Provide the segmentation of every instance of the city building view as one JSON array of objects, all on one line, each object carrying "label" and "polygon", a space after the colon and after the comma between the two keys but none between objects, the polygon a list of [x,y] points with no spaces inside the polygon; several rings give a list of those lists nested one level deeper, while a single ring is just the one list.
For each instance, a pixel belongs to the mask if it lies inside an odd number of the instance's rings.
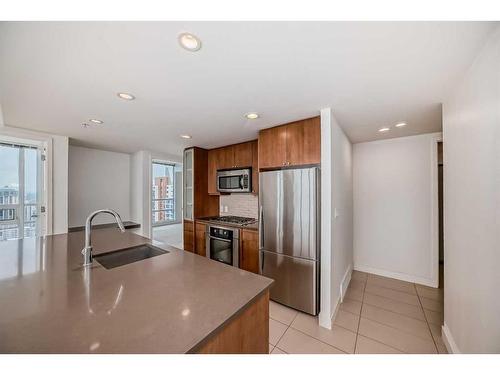
[{"label": "city building view", "polygon": [[[0,189],[0,241],[20,238],[19,228],[20,224],[18,213],[20,205],[19,204],[19,189],[12,187],[6,186],[1,188]],[[34,220],[37,208],[35,204],[24,204],[24,230],[23,237],[33,237],[36,233],[36,221]],[[34,195],[31,200],[32,201],[37,198]]]}]

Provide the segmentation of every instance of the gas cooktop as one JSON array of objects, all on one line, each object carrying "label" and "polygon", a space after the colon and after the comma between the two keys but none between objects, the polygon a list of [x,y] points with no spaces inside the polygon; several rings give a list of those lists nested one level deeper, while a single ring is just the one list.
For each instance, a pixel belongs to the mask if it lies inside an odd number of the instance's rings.
[{"label": "gas cooktop", "polygon": [[211,221],[215,221],[218,222],[235,224],[242,225],[246,225],[254,223],[258,220],[252,218],[233,216],[217,216],[215,217],[211,217],[207,220]]}]

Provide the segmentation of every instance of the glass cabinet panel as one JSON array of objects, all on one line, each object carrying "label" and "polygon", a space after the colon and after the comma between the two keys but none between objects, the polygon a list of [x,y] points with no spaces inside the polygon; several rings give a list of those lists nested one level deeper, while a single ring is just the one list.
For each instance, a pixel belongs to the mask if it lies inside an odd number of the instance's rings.
[{"label": "glass cabinet panel", "polygon": [[184,219],[189,220],[193,220],[193,171],[194,149],[189,149],[184,151],[184,164],[183,162],[184,170],[184,174],[183,178],[184,184],[183,200],[184,202],[183,207],[184,215]]}]

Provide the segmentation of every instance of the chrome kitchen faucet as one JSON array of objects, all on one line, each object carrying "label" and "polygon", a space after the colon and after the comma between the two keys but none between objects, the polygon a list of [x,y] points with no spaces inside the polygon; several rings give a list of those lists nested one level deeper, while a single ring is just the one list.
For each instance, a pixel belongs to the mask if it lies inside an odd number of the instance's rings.
[{"label": "chrome kitchen faucet", "polygon": [[81,252],[83,256],[83,266],[87,266],[92,264],[93,258],[92,252],[91,237],[92,221],[94,217],[101,213],[106,213],[114,216],[119,228],[123,232],[125,232],[125,227],[124,229],[123,223],[119,214],[115,211],[111,209],[102,209],[93,212],[88,216],[86,220],[85,231],[85,246]]}]

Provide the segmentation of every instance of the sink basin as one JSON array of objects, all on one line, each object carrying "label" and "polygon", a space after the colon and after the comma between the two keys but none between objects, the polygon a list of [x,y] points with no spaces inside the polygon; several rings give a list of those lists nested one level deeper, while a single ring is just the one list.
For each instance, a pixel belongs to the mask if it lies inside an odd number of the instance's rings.
[{"label": "sink basin", "polygon": [[167,250],[164,250],[148,244],[136,246],[130,248],[122,249],[94,256],[94,259],[107,269],[109,269],[140,261],[157,256],[169,253]]}]

